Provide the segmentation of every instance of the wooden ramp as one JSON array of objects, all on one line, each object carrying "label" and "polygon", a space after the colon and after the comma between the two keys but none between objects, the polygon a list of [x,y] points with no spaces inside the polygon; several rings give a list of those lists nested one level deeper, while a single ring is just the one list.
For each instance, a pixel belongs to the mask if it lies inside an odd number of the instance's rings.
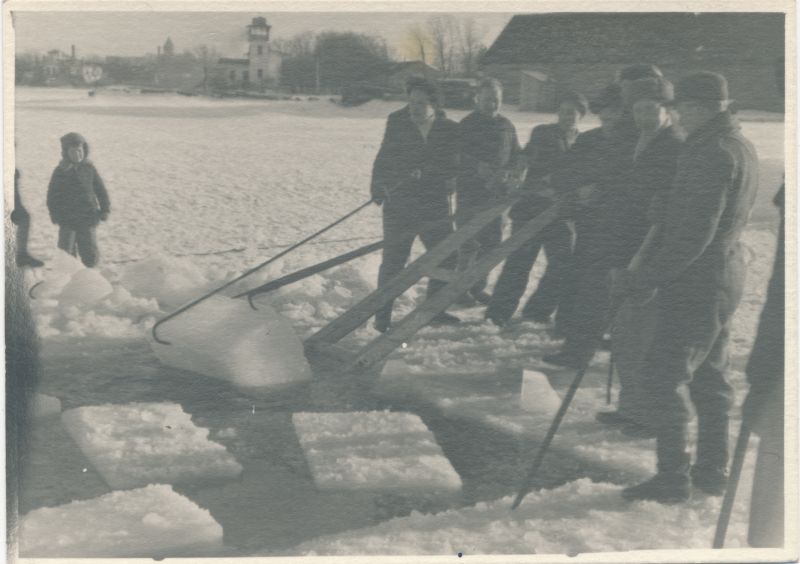
[{"label": "wooden ramp", "polygon": [[[522,196],[516,192],[481,211],[439,244],[418,258],[385,285],[375,290],[346,312],[306,340],[305,352],[317,377],[336,376],[348,376],[359,382],[374,381],[374,376],[379,373],[381,364],[394,350],[412,338],[417,332],[450,306],[496,266],[538,234],[558,216],[559,205],[555,204],[541,214],[529,221],[509,238],[465,270],[456,272],[441,268],[441,264],[468,241],[476,237],[484,227],[500,216]],[[373,317],[382,307],[402,294],[425,276],[445,280],[447,284],[383,334],[355,352],[344,350],[338,342]]]}]

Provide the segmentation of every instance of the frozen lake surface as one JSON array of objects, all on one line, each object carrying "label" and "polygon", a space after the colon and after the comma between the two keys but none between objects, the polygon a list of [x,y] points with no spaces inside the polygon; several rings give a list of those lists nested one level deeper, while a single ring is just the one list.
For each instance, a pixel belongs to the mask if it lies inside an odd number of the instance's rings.
[{"label": "frozen lake surface", "polygon": [[[67,304],[56,296],[34,300],[33,307],[42,340],[44,371],[40,392],[60,399],[63,410],[110,403],[169,402],[179,404],[195,425],[209,430],[209,438],[225,446],[244,470],[236,480],[181,483],[173,489],[210,513],[224,530],[222,554],[317,554],[572,552],[709,546],[719,500],[701,498],[677,509],[648,504],[622,505],[618,492],[625,482],[577,480],[588,473],[570,466],[586,448],[579,427],[564,430],[555,459],[561,465],[560,487],[531,495],[512,520],[506,510],[519,477],[517,451],[503,449],[514,434],[514,422],[494,398],[477,399],[474,413],[484,410],[497,418],[495,427],[484,421],[463,429],[443,417],[449,401],[461,409],[473,377],[441,385],[430,376],[479,374],[489,382],[507,368],[516,368],[554,349],[542,326],[524,325],[505,335],[481,322],[479,309],[456,312],[468,322],[460,327],[424,330],[410,346],[394,355],[419,374],[404,391],[438,396],[440,412],[429,411],[422,416],[464,482],[461,496],[445,500],[371,491],[318,491],[292,424],[292,412],[306,410],[290,397],[254,397],[222,381],[161,366],[144,339],[154,320],[209,287],[227,280],[363,203],[369,196],[369,174],[383,133],[386,115],[402,104],[375,101],[358,108],[342,108],[327,100],[275,101],[214,100],[165,95],[102,95],[89,98],[83,90],[17,89],[16,113],[17,165],[24,175],[22,196],[33,218],[31,253],[53,262],[57,229],[49,222],[44,200],[49,177],[60,156],[59,137],[77,130],[89,140],[91,156],[111,193],[112,215],[97,233],[103,262],[99,270],[115,292],[90,305]],[[761,188],[745,242],[751,250],[746,296],[736,316],[734,331],[734,379],[740,397],[744,390],[742,369],[751,345],[771,265],[777,214],[770,202],[780,183],[783,165],[783,125],[772,116],[745,114],[744,132],[757,146],[761,163]],[[35,420],[31,457],[22,492],[21,513],[109,494],[110,488],[72,441],[56,415]],[[378,253],[261,298],[288,319],[302,339],[374,289],[380,257]],[[243,289],[380,238],[380,209],[375,207],[252,278]],[[594,428],[593,433],[604,433],[592,456],[613,459],[621,451],[633,468],[646,473],[652,466],[652,444],[628,445],[618,432]],[[523,143],[533,126],[553,117],[509,110],[503,112],[514,122]],[[742,488],[729,537],[732,545],[743,545],[747,488]],[[603,389],[587,389],[585,425],[591,425],[592,407],[604,408]],[[415,286],[396,303],[400,316],[424,296],[424,285]],[[403,402],[386,393],[361,409],[390,407]],[[363,344],[377,334],[364,326],[350,338],[349,345]],[[533,290],[543,265],[538,263],[528,291]],[[486,455],[471,466],[465,461],[477,452]],[[601,354],[596,362],[598,374],[607,360]],[[31,273],[31,285],[44,274]],[[448,112],[456,120],[466,112]]]}]

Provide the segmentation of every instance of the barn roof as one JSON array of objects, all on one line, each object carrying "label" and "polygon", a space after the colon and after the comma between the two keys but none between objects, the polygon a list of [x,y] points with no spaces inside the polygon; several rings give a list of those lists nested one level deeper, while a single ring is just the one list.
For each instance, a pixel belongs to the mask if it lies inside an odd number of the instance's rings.
[{"label": "barn roof", "polygon": [[607,13],[557,13],[518,15],[513,17],[483,57],[483,64],[516,64],[568,62],[575,63],[610,63],[627,64],[645,61],[663,64],[692,60],[699,61],[726,58],[740,62],[758,60],[772,60],[784,51],[784,13],[696,13],[684,12],[652,13]]}]

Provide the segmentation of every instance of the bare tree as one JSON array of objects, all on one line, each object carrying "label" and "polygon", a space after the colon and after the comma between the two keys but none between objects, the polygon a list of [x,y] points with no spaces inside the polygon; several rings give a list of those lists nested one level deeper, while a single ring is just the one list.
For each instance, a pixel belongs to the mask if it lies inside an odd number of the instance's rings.
[{"label": "bare tree", "polygon": [[459,41],[461,60],[461,69],[464,74],[468,75],[476,73],[479,55],[485,47],[482,42],[484,32],[478,28],[475,20],[470,17],[462,19],[459,31]]},{"label": "bare tree", "polygon": [[414,26],[408,29],[403,47],[403,55],[413,60],[420,60],[427,64],[430,51],[431,39],[427,31],[419,26]]},{"label": "bare tree", "polygon": [[444,74],[451,74],[454,70],[454,62],[455,46],[457,42],[458,26],[457,20],[452,15],[437,15],[429,17],[427,28],[433,45],[436,64]]}]

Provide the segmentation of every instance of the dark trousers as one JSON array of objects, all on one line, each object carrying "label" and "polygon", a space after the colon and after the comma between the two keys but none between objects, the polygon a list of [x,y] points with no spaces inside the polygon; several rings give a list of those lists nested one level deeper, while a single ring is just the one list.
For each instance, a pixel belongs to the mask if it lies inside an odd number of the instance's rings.
[{"label": "dark trousers", "polygon": [[[464,244],[460,251],[458,260],[460,270],[468,268],[473,263],[481,259],[499,245],[502,241],[502,217],[498,217],[483,228],[476,237]],[[493,200],[489,197],[480,198],[472,196],[465,196],[459,195],[457,201],[457,227],[461,227],[475,216],[474,215],[492,204]],[[470,291],[476,293],[484,291],[487,285],[488,275],[477,281]]]},{"label": "dark trousers", "polygon": [[15,214],[15,222],[17,226],[16,233],[17,238],[16,247],[17,256],[26,256],[29,238],[30,226],[31,225],[30,216],[27,211],[21,210],[19,213]]},{"label": "dark trousers", "polygon": [[[383,286],[396,275],[403,271],[410,254],[415,239],[418,235],[426,250],[435,246],[450,235],[453,231],[452,224],[446,215],[437,220],[423,222],[411,214],[395,215],[384,214],[383,223],[384,243],[382,261],[379,272],[378,287]],[[393,300],[376,313],[376,323],[388,325],[391,320]],[[447,283],[434,279],[428,279],[428,293],[429,297]],[[441,263],[440,267],[453,269],[456,265],[457,257],[455,253]]]},{"label": "dark trousers", "polygon": [[726,374],[729,363],[728,349],[732,317],[741,295],[741,287],[731,291],[718,291],[715,296],[705,292],[683,292],[672,294],[668,288],[659,298],[657,326],[653,342],[647,356],[646,371],[643,381],[647,395],[652,425],[657,435],[658,468],[660,472],[681,472],[688,469],[690,458],[687,448],[687,436],[692,403],[698,416],[698,434],[696,464],[701,467],[716,468],[726,467],[728,460],[728,438],[729,412],[733,396]]},{"label": "dark trousers", "polygon": [[[566,221],[556,221],[548,226],[538,235],[507,258],[497,282],[486,315],[497,321],[505,322],[512,317],[527,286],[530,272],[543,246],[547,260],[547,267],[534,293],[523,308],[523,318],[546,319],[554,312],[560,303],[564,288],[564,281],[570,274],[573,244],[573,232]],[[525,225],[526,221],[514,221],[511,230],[515,232]]]},{"label": "dark trousers", "polygon": [[85,266],[90,268],[96,266],[99,260],[99,252],[96,239],[96,231],[95,227],[87,227],[75,228],[60,226],[57,247],[74,256],[80,256],[81,260]]}]

